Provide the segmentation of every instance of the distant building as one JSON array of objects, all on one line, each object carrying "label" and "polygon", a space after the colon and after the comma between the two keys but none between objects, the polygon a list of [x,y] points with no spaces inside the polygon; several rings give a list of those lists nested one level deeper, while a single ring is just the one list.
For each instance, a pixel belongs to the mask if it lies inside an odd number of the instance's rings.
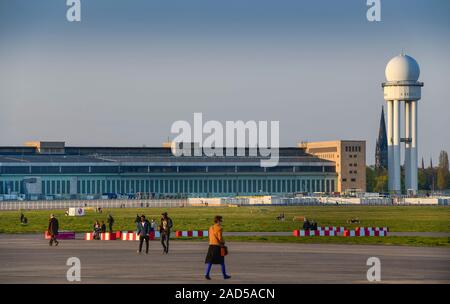
[{"label": "distant building", "polygon": [[305,149],[305,152],[314,155],[319,158],[329,160],[335,162],[337,177],[337,184],[336,191],[341,192],[355,191],[366,192],[366,145],[365,141],[349,140],[339,140],[337,141],[313,142],[300,143],[299,147]]},{"label": "distant building", "polygon": [[168,143],[161,147],[79,147],[67,146],[62,142],[29,142],[24,146],[0,147],[0,195],[9,194],[22,194],[31,197],[81,198],[98,197],[104,194],[138,194],[142,197],[216,197],[246,195],[282,195],[300,192],[337,192],[337,178],[335,162],[306,153],[305,149],[294,147],[284,147],[279,149],[279,166],[266,168],[259,166],[263,156],[251,156],[246,148],[246,156],[224,156],[210,157],[205,155],[195,156],[174,156]]},{"label": "distant building", "polygon": [[388,167],[388,145],[387,138],[385,121],[384,112],[384,107],[382,107],[381,115],[380,120],[379,132],[378,137],[376,142],[375,161],[375,168],[378,169],[387,169]]}]

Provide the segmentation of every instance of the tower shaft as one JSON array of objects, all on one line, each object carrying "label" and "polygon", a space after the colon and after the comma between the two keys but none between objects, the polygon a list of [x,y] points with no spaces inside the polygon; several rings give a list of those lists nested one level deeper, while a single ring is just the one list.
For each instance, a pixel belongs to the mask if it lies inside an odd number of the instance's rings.
[{"label": "tower shaft", "polygon": [[401,185],[400,157],[401,156],[400,151],[400,100],[394,100],[393,103],[393,161],[394,159],[393,166],[393,179],[394,181],[392,187],[392,192],[399,194],[401,190]]},{"label": "tower shaft", "polygon": [[387,119],[388,125],[387,129],[388,145],[388,187],[389,191],[392,191],[394,187],[393,188],[394,174],[393,172],[394,168],[394,163],[393,142],[393,101],[391,100],[387,100]]}]

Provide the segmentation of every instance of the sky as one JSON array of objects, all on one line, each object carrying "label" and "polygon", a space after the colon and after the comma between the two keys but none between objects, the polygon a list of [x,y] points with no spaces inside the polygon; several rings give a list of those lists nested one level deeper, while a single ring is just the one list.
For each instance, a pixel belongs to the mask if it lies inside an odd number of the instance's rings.
[{"label": "sky", "polygon": [[373,165],[381,108],[384,104],[381,83],[385,80],[384,70],[388,60],[403,51],[417,60],[421,68],[420,80],[425,83],[419,103],[419,160],[423,156],[427,165],[431,156],[436,163],[440,150],[450,151],[450,37],[450,0],[381,0],[381,22],[368,22],[366,16],[368,7],[365,0],[334,1],[330,0],[157,0],[81,0],[81,22],[68,22],[66,18],[66,0],[0,0],[0,146],[20,145],[29,140],[60,140],[71,146],[158,146],[176,135],[170,133],[171,125],[178,120],[193,121],[193,112],[202,112],[204,120],[280,121],[280,146],[293,146],[302,141],[350,139],[367,141],[367,163]]}]

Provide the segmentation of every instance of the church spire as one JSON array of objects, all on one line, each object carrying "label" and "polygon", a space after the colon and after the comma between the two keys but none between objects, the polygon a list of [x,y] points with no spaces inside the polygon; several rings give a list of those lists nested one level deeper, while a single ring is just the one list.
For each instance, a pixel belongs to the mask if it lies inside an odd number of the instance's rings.
[{"label": "church spire", "polygon": [[384,114],[384,107],[382,106],[381,116],[380,119],[379,132],[378,137],[376,142],[375,165],[376,168],[379,169],[383,168],[387,168],[388,162],[387,157],[388,159],[388,155],[387,151],[388,147],[386,129]]}]

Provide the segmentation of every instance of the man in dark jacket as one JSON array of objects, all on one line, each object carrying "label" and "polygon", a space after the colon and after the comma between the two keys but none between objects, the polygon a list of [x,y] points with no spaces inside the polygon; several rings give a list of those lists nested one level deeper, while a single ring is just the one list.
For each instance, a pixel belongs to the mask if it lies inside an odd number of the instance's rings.
[{"label": "man in dark jacket", "polygon": [[150,227],[150,223],[146,220],[144,215],[140,216],[140,221],[137,226],[138,230],[137,232],[139,236],[139,248],[137,252],[140,254],[142,251],[142,246],[145,239],[146,245],[146,254],[148,254],[149,248],[149,237]]},{"label": "man in dark jacket", "polygon": [[57,241],[56,236],[58,235],[59,225],[58,221],[52,213],[49,220],[48,230],[48,234],[49,234],[51,238],[50,237],[49,245],[52,246],[53,244],[53,242],[55,242],[55,246],[58,246],[59,242]]},{"label": "man in dark jacket", "polygon": [[109,225],[109,229],[110,233],[113,233],[113,229],[114,219],[110,213],[108,216],[108,217],[107,221]]},{"label": "man in dark jacket", "polygon": [[167,212],[163,212],[162,215],[160,225],[161,243],[163,247],[163,253],[168,254],[169,250],[169,243],[171,228],[173,227],[173,223],[170,217],[169,218]]}]

